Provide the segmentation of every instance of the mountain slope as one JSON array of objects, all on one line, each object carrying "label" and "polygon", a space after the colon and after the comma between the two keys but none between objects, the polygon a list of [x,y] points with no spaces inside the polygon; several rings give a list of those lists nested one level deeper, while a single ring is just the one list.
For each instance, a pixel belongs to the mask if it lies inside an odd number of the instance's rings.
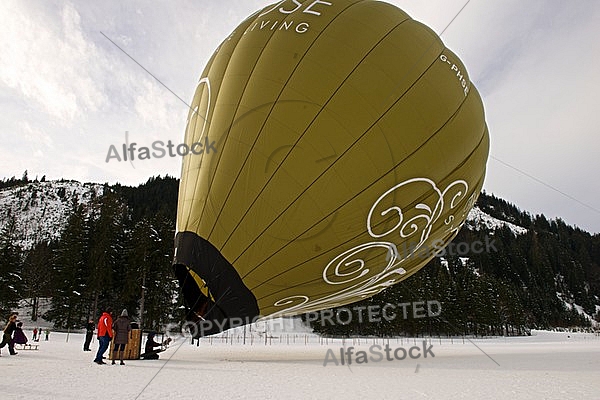
[{"label": "mountain slope", "polygon": [[42,241],[59,240],[70,215],[77,206],[82,205],[90,213],[94,203],[100,200],[104,190],[104,186],[100,184],[90,183],[83,184],[75,181],[48,181],[46,182],[32,182],[22,185],[0,189],[0,230],[5,227],[13,218],[17,230],[16,235],[16,244],[25,250],[32,248],[34,244]]},{"label": "mountain slope", "polygon": [[[349,334],[353,332],[382,335],[401,332],[462,333],[481,334],[522,333],[534,328],[590,326],[598,316],[600,305],[600,235],[591,235],[560,220],[548,220],[542,215],[534,216],[495,196],[482,193],[463,227],[453,242],[455,249],[468,251],[440,254],[414,276],[359,304],[367,305],[436,299],[444,308],[444,321],[404,320],[391,324],[337,327],[323,333]],[[81,256],[95,271],[81,283],[76,295],[87,292],[82,301],[93,301],[93,305],[83,305],[81,309],[93,310],[99,301],[110,302],[120,298],[134,316],[140,310],[140,287],[144,286],[139,274],[161,273],[152,279],[156,289],[153,313],[146,318],[157,320],[177,313],[172,310],[163,310],[164,288],[173,285],[170,266],[177,201],[178,180],[171,177],[156,177],[137,187],[114,185],[86,184],[70,181],[38,182],[19,182],[8,187],[0,186],[0,232],[14,225],[13,242],[21,248],[21,258],[48,259],[45,265],[53,265],[56,255],[67,250],[64,234],[75,211],[80,205],[84,216],[94,215],[89,226],[96,234],[82,239],[90,248]],[[51,283],[43,289],[28,296],[49,297],[58,283]],[[26,277],[26,262],[22,266],[12,270],[6,279]],[[61,280],[66,265],[52,266],[53,282]],[[110,288],[97,295],[99,279],[109,279]],[[34,244],[50,240],[54,242],[51,249],[37,248]],[[61,291],[65,301],[73,301],[67,284]],[[485,251],[473,251],[475,243],[484,244]],[[125,277],[123,283],[113,277]],[[45,256],[49,250],[53,256]]]}]

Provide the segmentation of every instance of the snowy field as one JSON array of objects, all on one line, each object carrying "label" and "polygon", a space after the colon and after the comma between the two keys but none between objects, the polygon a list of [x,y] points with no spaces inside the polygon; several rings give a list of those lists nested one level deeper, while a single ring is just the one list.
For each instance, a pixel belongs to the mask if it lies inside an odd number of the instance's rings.
[{"label": "snowy field", "polygon": [[[408,351],[414,345],[421,347],[423,339],[322,339],[310,333],[270,333],[266,338],[257,331],[247,335],[245,345],[239,331],[222,338],[203,338],[199,346],[191,344],[189,339],[174,336],[175,342],[161,356],[160,360],[128,360],[125,365],[97,365],[93,363],[97,342],[92,343],[92,352],[82,352],[83,335],[60,333],[52,332],[48,342],[41,340],[39,350],[19,350],[17,356],[9,356],[6,346],[0,358],[0,399],[189,399],[220,398],[225,399],[529,399],[600,399],[600,337],[590,334],[534,331],[530,337],[481,339],[432,339],[427,345],[431,352],[426,359],[416,349],[412,354],[421,358],[396,360],[393,353],[404,354],[400,347]],[[380,346],[382,358],[371,352],[369,363],[357,364],[357,352],[368,351],[374,343]],[[340,347],[348,351],[351,346],[353,355],[352,364],[335,365],[331,355],[340,363]],[[386,343],[391,350],[389,354],[393,361],[388,361],[383,350]],[[324,367],[329,348],[330,357]]]}]

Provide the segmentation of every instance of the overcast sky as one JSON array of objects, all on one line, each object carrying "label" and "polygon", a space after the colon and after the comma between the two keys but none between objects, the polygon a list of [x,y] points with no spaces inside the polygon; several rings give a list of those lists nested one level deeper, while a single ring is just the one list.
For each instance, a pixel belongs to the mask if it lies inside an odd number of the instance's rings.
[{"label": "overcast sky", "polygon": [[[156,175],[180,176],[180,157],[166,157],[129,163],[105,162],[110,145],[122,146],[127,130],[130,142],[149,145],[156,140],[182,143],[188,109],[183,103],[101,34],[108,36],[184,101],[190,102],[200,74],[215,48],[245,17],[274,1],[244,0],[146,1],[1,1],[0,8],[0,177],[21,176],[26,169],[30,178],[64,179],[137,185]],[[484,189],[534,214],[557,217],[591,232],[600,232],[600,85],[600,0],[472,0],[448,27],[467,0],[388,0],[441,34],[445,45],[459,55],[482,96],[491,137],[491,155]]]}]

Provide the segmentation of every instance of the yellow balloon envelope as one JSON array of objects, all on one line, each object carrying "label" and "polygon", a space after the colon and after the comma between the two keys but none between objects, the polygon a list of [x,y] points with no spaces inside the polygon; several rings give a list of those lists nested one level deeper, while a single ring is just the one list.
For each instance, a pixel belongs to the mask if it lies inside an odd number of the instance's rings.
[{"label": "yellow balloon envelope", "polygon": [[266,7],[246,19],[215,51],[199,81],[187,122],[185,142],[191,152],[183,159],[178,207],[174,265],[192,321],[201,321],[199,337],[263,316],[289,316],[355,302],[371,296],[417,272],[457,234],[483,185],[489,142],[482,101],[459,58],[446,48],[434,32],[389,3],[367,0],[286,0]]}]

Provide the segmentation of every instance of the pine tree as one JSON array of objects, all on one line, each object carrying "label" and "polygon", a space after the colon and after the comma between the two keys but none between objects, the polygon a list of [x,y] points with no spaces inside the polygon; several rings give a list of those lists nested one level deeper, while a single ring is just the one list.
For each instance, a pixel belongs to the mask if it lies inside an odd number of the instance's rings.
[{"label": "pine tree", "polygon": [[52,249],[50,243],[43,241],[36,244],[27,254],[23,266],[24,297],[29,299],[32,310],[31,315],[32,321],[37,321],[39,310],[39,301],[40,297],[48,297],[52,292],[51,288],[53,257]]},{"label": "pine tree", "polygon": [[153,218],[144,218],[136,224],[131,233],[131,237],[128,262],[131,267],[128,271],[126,293],[139,305],[140,323],[142,327],[157,330],[173,318],[173,312],[176,307],[173,301],[176,295],[177,288],[172,271],[171,265],[174,234],[171,221],[159,214]]},{"label": "pine tree", "polygon": [[126,285],[126,274],[127,266],[125,250],[127,243],[127,229],[128,211],[118,195],[105,186],[103,196],[98,200],[98,204],[93,208],[97,211],[93,214],[90,222],[89,251],[89,269],[87,298],[88,306],[86,313],[88,319],[97,317],[101,306],[111,306],[116,310],[124,307],[123,296]]},{"label": "pine tree", "polygon": [[61,241],[56,251],[53,273],[54,278],[53,287],[54,287],[50,310],[43,317],[53,322],[56,327],[65,328],[80,328],[86,319],[86,285],[88,278],[87,250],[88,232],[83,206],[78,206],[74,203],[74,210],[69,219]]},{"label": "pine tree", "polygon": [[23,295],[22,291],[23,283],[21,270],[22,264],[21,249],[16,243],[17,240],[15,219],[13,215],[9,213],[5,226],[0,232],[0,289],[0,316],[4,316],[16,308]]}]

